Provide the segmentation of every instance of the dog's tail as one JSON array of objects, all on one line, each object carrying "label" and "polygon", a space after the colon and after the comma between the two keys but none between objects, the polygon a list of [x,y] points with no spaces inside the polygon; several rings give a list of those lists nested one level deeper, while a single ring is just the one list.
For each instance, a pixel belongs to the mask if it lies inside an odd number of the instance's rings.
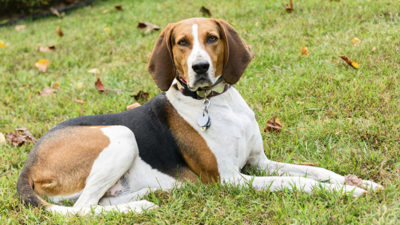
[{"label": "dog's tail", "polygon": [[17,191],[19,195],[21,200],[25,205],[30,206],[36,207],[44,209],[48,206],[52,205],[43,199],[34,191],[33,182],[30,178],[29,174],[29,170],[25,167],[22,171],[19,177],[17,184]]}]

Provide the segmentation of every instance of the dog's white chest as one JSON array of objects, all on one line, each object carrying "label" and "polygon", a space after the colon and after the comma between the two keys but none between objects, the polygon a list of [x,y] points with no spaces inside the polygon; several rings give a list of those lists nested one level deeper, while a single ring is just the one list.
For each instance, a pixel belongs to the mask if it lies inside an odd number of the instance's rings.
[{"label": "dog's white chest", "polygon": [[244,166],[252,148],[251,138],[255,136],[259,131],[257,123],[254,117],[254,114],[240,95],[233,87],[225,93],[210,99],[211,102],[208,110],[211,121],[211,126],[206,130],[202,130],[197,123],[197,118],[203,113],[203,106],[202,101],[197,100],[184,96],[177,91],[171,88],[167,93],[167,98],[182,117],[188,123],[203,137],[209,147],[216,157],[218,164],[218,169],[221,177],[230,176],[234,173],[238,172]]}]

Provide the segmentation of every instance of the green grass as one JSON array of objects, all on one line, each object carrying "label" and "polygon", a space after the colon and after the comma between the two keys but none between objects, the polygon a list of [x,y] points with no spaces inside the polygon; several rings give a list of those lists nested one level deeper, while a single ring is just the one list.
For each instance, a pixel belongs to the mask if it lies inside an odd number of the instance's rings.
[{"label": "green grass", "polygon": [[[56,124],[67,119],[79,116],[123,111],[127,105],[136,102],[131,96],[141,90],[150,92],[151,98],[160,92],[146,70],[148,56],[159,33],[144,33],[136,28],[137,22],[146,21],[165,27],[168,23],[191,17],[201,17],[199,9],[203,4],[212,11],[214,17],[230,21],[257,55],[236,87],[254,110],[262,132],[268,119],[274,116],[279,118],[287,132],[275,133],[263,133],[265,151],[268,157],[274,160],[293,163],[310,162],[341,174],[353,173],[364,179],[371,179],[384,185],[386,190],[356,199],[319,191],[310,195],[298,192],[292,193],[286,191],[273,193],[213,185],[189,185],[169,192],[157,192],[146,197],[160,205],[158,209],[141,214],[120,215],[116,213],[85,217],[64,217],[25,207],[19,202],[15,182],[33,144],[16,147],[0,144],[0,224],[51,224],[118,224],[146,223],[151,224],[289,224],[398,224],[400,220],[400,71],[400,1],[390,0],[295,1],[295,11],[290,14],[286,13],[281,1],[167,1],[96,1],[93,6],[77,10],[61,19],[49,18],[36,21],[21,21],[28,26],[25,30],[17,31],[12,27],[0,28],[0,40],[7,43],[7,48],[0,48],[0,132],[4,134],[20,127],[26,127],[38,138]],[[122,89],[121,93],[99,93],[93,88],[97,75],[86,72],[91,68],[98,68],[104,85],[111,89]],[[38,96],[38,91],[56,82],[60,84],[56,94],[48,97]],[[40,58],[46,58],[52,62],[46,74],[39,72],[34,65]],[[343,54],[359,63],[360,69],[353,69],[340,59]],[[55,52],[43,53],[37,51],[38,45],[54,45],[58,48]],[[300,55],[302,46],[307,46],[311,54],[307,58]],[[61,38],[54,32],[59,24],[65,35]],[[124,12],[114,10],[114,4],[122,4]],[[362,42],[354,47],[351,40],[355,36]],[[84,104],[74,102],[76,98],[84,100]],[[79,82],[85,83],[83,88],[76,87]],[[111,29],[109,33],[104,31],[105,26]]]}]

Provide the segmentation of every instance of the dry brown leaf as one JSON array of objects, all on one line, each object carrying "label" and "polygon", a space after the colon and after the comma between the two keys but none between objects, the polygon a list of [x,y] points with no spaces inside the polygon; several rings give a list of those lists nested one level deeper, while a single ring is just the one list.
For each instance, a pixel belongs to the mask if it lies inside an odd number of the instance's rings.
[{"label": "dry brown leaf", "polygon": [[52,86],[53,89],[57,89],[60,85],[59,82],[54,82]]},{"label": "dry brown leaf", "polygon": [[140,29],[143,29],[147,31],[156,31],[160,30],[160,27],[156,25],[150,23],[144,22],[139,22],[137,27]]},{"label": "dry brown leaf", "polygon": [[207,8],[203,6],[200,8],[200,12],[204,15],[202,16],[206,16],[211,17],[212,16],[211,11]]},{"label": "dry brown leaf", "polygon": [[274,117],[273,117],[269,120],[268,121],[266,125],[266,129],[265,127],[264,132],[268,132],[266,131],[273,132],[280,132],[282,128],[282,126],[279,119]]},{"label": "dry brown leaf", "polygon": [[117,11],[122,11],[123,10],[122,5],[114,5],[115,9],[119,10]]},{"label": "dry brown leaf", "polygon": [[301,54],[305,56],[306,57],[310,56],[309,55],[309,52],[307,47],[303,47],[301,50]]},{"label": "dry brown leaf", "polygon": [[358,44],[362,41],[356,37],[353,37],[352,40],[353,46],[359,45]]},{"label": "dry brown leaf", "polygon": [[345,184],[348,185],[354,186],[358,187],[363,188],[362,185],[362,179],[358,178],[357,176],[353,174],[350,174],[345,176]]},{"label": "dry brown leaf", "polygon": [[56,49],[57,48],[53,45],[49,45],[51,46],[39,46],[38,50],[41,52],[46,52],[55,51]]},{"label": "dry brown leaf", "polygon": [[340,56],[340,58],[341,58],[352,67],[355,69],[358,69],[359,67],[358,63],[355,61],[351,61],[348,57],[344,56]]},{"label": "dry brown leaf", "polygon": [[26,25],[16,25],[15,28],[16,31],[20,31],[26,29]]},{"label": "dry brown leaf", "polygon": [[55,93],[53,92],[57,91],[53,88],[49,87],[47,87],[43,88],[40,92],[39,90],[39,95],[42,96],[49,96],[53,94]]},{"label": "dry brown leaf", "polygon": [[61,17],[61,16],[57,9],[53,7],[52,8],[51,6],[50,11],[52,14],[58,16],[56,17]]},{"label": "dry brown leaf", "polygon": [[0,144],[6,143],[6,140],[4,134],[0,132]]},{"label": "dry brown leaf", "polygon": [[126,109],[126,110],[130,110],[140,106],[142,105],[139,103],[134,103],[132,104],[127,106]]},{"label": "dry brown leaf", "polygon": [[25,128],[18,128],[20,129],[15,129],[14,132],[13,132],[6,134],[7,141],[11,144],[15,146],[20,146],[26,142],[36,142],[36,140],[30,132]]},{"label": "dry brown leaf", "polygon": [[90,69],[86,72],[95,74],[99,73],[99,70],[97,68],[94,68]]},{"label": "dry brown leaf", "polygon": [[75,98],[75,102],[83,104],[84,102],[85,104],[85,101],[77,98]]},{"label": "dry brown leaf", "polygon": [[289,4],[284,4],[284,6],[287,12],[290,13],[293,11],[293,0],[290,0]]},{"label": "dry brown leaf", "polygon": [[62,31],[60,26],[58,25],[56,29],[56,33],[61,37],[63,37],[64,33]]},{"label": "dry brown leaf", "polygon": [[150,93],[146,92],[140,90],[136,95],[132,95],[131,97],[135,97],[133,98],[137,101],[142,101],[147,102],[149,98],[149,94]]},{"label": "dry brown leaf", "polygon": [[106,90],[106,89],[103,85],[100,79],[100,77],[97,77],[97,81],[95,82],[95,86],[98,91],[101,92],[105,92]]},{"label": "dry brown leaf", "polygon": [[50,65],[50,61],[46,59],[40,59],[36,64],[35,62],[35,66],[39,69],[38,70],[42,72],[46,72],[49,65]]}]

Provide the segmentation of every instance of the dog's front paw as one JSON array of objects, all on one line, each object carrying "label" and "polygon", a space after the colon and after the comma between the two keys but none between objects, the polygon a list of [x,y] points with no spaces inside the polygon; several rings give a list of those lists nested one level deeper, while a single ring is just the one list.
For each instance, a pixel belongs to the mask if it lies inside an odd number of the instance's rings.
[{"label": "dog's front paw", "polygon": [[383,186],[372,181],[368,180],[362,180],[362,184],[363,188],[367,189],[368,190],[378,191],[379,190],[383,190],[384,188]]},{"label": "dog's front paw", "polygon": [[382,190],[384,189],[383,186],[372,181],[368,180],[363,180],[359,178],[355,175],[354,174],[350,174],[346,176],[345,177],[345,184],[347,185],[354,186],[368,190]]}]

